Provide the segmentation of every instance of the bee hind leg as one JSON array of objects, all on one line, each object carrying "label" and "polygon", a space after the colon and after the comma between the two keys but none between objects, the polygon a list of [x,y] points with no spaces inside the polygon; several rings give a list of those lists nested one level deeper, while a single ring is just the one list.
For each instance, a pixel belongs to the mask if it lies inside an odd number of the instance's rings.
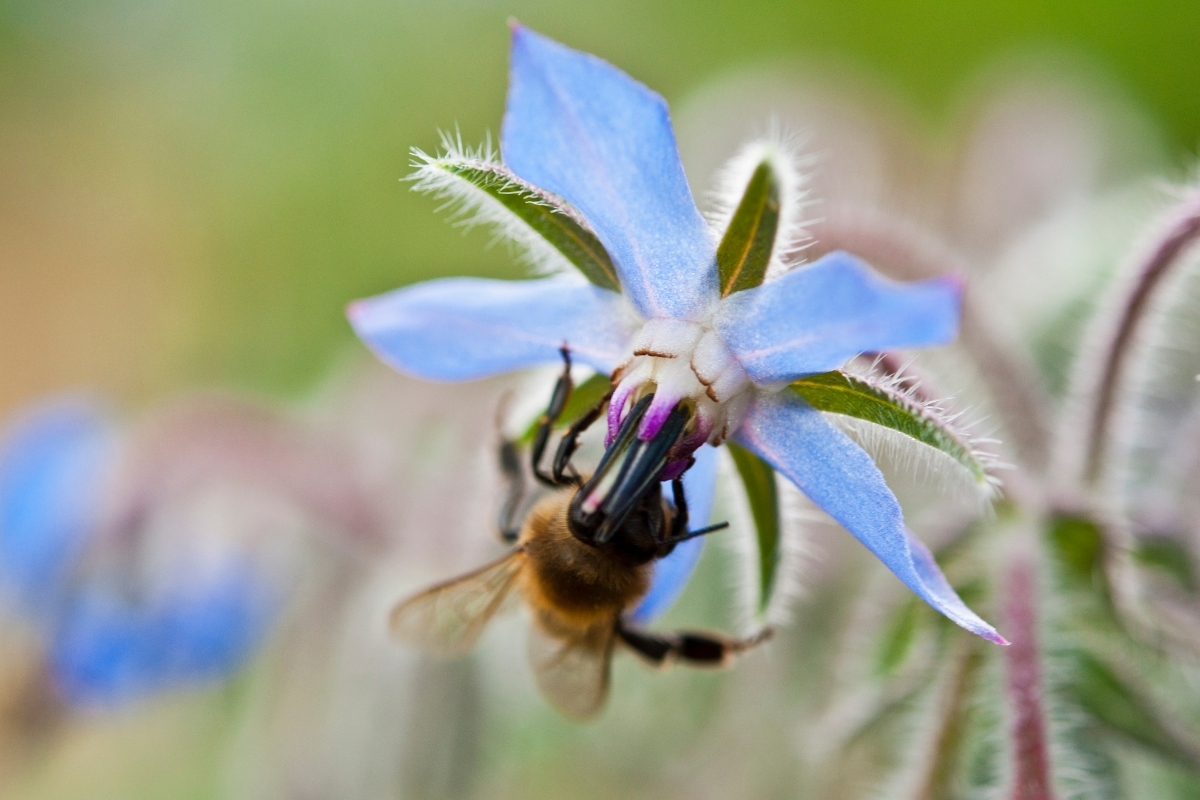
[{"label": "bee hind leg", "polygon": [[583,481],[571,465],[571,460],[579,445],[578,439],[602,414],[612,395],[611,389],[596,404],[570,426],[560,442],[553,464],[552,477],[560,485],[582,485]]},{"label": "bee hind leg", "polygon": [[755,647],[769,639],[773,634],[773,628],[765,628],[750,637],[739,639],[706,632],[683,631],[671,633],[653,633],[628,627],[618,621],[617,633],[621,641],[632,650],[656,666],[676,661],[699,667],[727,667],[740,654]]},{"label": "bee hind leg", "polygon": [[546,486],[555,487],[562,484],[551,475],[542,470],[541,463],[554,426],[563,413],[574,387],[570,372],[572,365],[569,349],[565,343],[560,350],[563,361],[563,370],[555,385],[548,408],[539,419],[531,450],[532,471],[537,479]]},{"label": "bee hind leg", "polygon": [[578,439],[603,413],[611,396],[611,389],[601,398],[599,402],[571,424],[559,444],[549,474],[542,469],[541,464],[554,427],[564,412],[575,386],[570,375],[572,365],[569,348],[565,343],[560,350],[563,361],[563,370],[555,386],[550,403],[545,413],[540,417],[531,450],[532,471],[540,482],[551,487],[580,486],[583,482],[579,474],[571,465],[571,460],[579,445]]}]

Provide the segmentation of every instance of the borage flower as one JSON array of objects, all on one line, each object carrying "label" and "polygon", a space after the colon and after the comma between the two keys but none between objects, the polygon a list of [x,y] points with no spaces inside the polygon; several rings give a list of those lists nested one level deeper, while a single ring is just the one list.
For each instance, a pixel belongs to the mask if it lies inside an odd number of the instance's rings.
[{"label": "borage flower", "polygon": [[[888,414],[864,412],[866,406],[883,407],[905,422],[892,426],[940,449],[986,477],[961,441],[908,399],[883,384],[835,371],[861,353],[947,344],[957,332],[962,285],[953,276],[902,285],[886,280],[858,259],[840,251],[792,271],[768,269],[791,243],[797,206],[793,165],[780,147],[750,149],[740,159],[743,193],[726,215],[724,235],[716,239],[691,196],[663,98],[601,59],[571,49],[514,25],[509,90],[501,140],[503,165],[486,152],[466,153],[449,142],[449,153],[437,158],[418,152],[417,187],[438,193],[495,223],[543,264],[570,262],[568,274],[518,282],[465,278],[441,278],[351,304],[348,314],[355,331],[380,357],[401,371],[429,380],[466,380],[556,362],[564,342],[577,360],[609,376],[615,385],[607,419],[610,440],[638,398],[655,395],[637,433],[644,441],[654,437],[677,404],[689,409],[689,422],[661,478],[669,479],[686,470],[698,448],[732,441],[761,458],[861,541],[915,593],[955,623],[996,643],[1005,641],[958,598],[926,547],[907,530],[899,503],[869,455],[820,413],[835,411],[887,424]],[[680,591],[699,552],[699,538],[657,564],[652,592],[632,616],[645,623]]]},{"label": "borage flower", "polygon": [[78,706],[111,706],[167,690],[215,683],[239,670],[267,639],[304,562],[299,537],[311,521],[337,518],[337,482],[324,473],[343,474],[330,450],[310,445],[294,427],[248,404],[203,402],[171,411],[132,431],[115,424],[87,401],[43,403],[17,418],[0,441],[0,608],[11,607],[40,631],[45,643],[52,681],[63,698]]}]

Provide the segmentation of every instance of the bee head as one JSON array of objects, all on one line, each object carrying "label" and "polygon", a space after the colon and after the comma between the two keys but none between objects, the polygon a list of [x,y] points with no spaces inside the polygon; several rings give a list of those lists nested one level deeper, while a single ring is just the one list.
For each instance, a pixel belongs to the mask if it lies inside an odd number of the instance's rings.
[{"label": "bee head", "polygon": [[568,510],[568,527],[575,537],[592,546],[614,545],[619,550],[630,549],[647,552],[645,560],[650,560],[657,542],[662,541],[666,520],[662,505],[659,483],[675,449],[684,432],[690,416],[689,408],[682,401],[672,409],[665,423],[647,440],[638,436],[639,425],[653,401],[654,395],[649,394],[639,400],[623,422],[592,476],[575,494]]}]

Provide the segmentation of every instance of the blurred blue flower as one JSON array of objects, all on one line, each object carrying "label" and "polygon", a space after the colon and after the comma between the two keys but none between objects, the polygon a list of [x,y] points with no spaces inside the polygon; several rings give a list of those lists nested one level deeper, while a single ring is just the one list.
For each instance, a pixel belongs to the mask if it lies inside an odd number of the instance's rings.
[{"label": "blurred blue flower", "polygon": [[0,593],[26,613],[43,616],[50,611],[64,590],[72,569],[98,527],[103,484],[115,454],[115,437],[107,419],[91,404],[78,398],[44,405],[16,418],[0,445]]},{"label": "blurred blue flower", "polygon": [[89,705],[112,705],[163,690],[218,681],[236,671],[257,649],[269,631],[279,603],[253,564],[231,564],[199,581],[177,573],[178,584],[147,596],[127,586],[98,583],[87,584],[67,599],[53,632],[50,661],[58,688],[69,701]]},{"label": "blurred blue flower", "polygon": [[[859,353],[947,344],[957,333],[962,284],[950,277],[902,285],[887,281],[855,257],[838,251],[756,287],[721,297],[714,237],[694,201],[683,171],[665,101],[655,93],[600,58],[573,50],[519,26],[514,26],[508,99],[501,140],[504,162],[517,178],[565,200],[592,229],[614,263],[619,293],[572,274],[518,282],[455,277],[431,281],[351,304],[348,314],[356,333],[383,359],[405,373],[432,380],[467,380],[556,361],[565,342],[577,360],[614,377],[615,388],[609,412],[609,437],[616,431],[635,397],[652,386],[656,396],[638,432],[651,439],[681,399],[695,408],[688,435],[663,479],[687,469],[689,453],[705,444],[720,445],[728,436],[756,453],[853,534],[926,602],[966,629],[999,643],[1004,640],[957,597],[923,544],[907,531],[899,504],[868,454],[785,386],[803,376],[834,370]],[[679,590],[691,569],[674,569],[671,559],[694,560],[697,548],[659,562],[651,608],[634,612],[643,622],[667,604],[662,598]]]},{"label": "blurred blue flower", "polygon": [[[279,590],[252,549],[235,538],[175,525],[154,525],[155,513],[179,503],[161,488],[172,483],[161,469],[152,474],[157,483],[120,481],[129,450],[138,448],[92,405],[80,400],[44,404],[16,418],[0,445],[0,597],[35,625],[45,639],[53,681],[64,698],[80,705],[107,706],[162,690],[222,679],[241,666],[262,642],[279,607]],[[187,463],[186,454],[170,446],[179,463]]]}]

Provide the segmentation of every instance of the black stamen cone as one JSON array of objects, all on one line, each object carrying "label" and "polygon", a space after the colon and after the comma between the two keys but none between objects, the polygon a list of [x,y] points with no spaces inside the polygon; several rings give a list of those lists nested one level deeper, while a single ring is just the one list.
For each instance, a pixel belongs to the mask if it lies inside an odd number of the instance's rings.
[{"label": "black stamen cone", "polygon": [[[573,498],[569,512],[569,523],[574,531],[587,531],[594,543],[601,544],[610,541],[646,492],[654,487],[667,463],[672,450],[681,437],[689,417],[686,407],[681,403],[674,408],[657,434],[647,442],[637,437],[637,430],[654,396],[649,394],[637,403],[623,422],[613,442],[606,451],[594,474]],[[593,511],[584,511],[584,503],[602,492],[598,502],[592,501]]]}]

